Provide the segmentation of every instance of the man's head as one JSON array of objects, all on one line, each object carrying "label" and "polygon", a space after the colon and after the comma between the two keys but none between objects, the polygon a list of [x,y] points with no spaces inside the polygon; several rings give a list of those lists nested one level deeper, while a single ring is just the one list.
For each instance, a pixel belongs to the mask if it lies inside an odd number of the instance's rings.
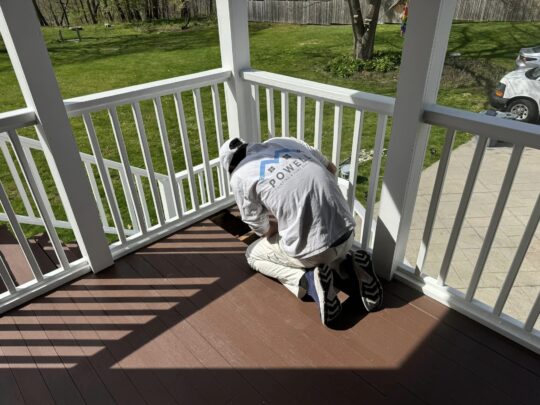
[{"label": "man's head", "polygon": [[221,147],[219,152],[221,165],[230,173],[234,172],[233,171],[244,157],[245,157],[246,153],[247,144],[238,138],[233,138],[226,141]]}]

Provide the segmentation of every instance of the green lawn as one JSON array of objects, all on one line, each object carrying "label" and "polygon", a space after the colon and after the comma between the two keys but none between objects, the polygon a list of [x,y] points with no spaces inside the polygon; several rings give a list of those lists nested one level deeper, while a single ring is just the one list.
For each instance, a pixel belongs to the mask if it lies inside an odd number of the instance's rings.
[{"label": "green lawn", "polygon": [[[181,31],[180,24],[163,23],[116,26],[108,29],[101,26],[85,26],[82,32],[83,42],[58,42],[58,29],[47,28],[43,31],[63,96],[67,98],[202,71],[220,66],[217,26],[211,22],[198,22],[190,30]],[[396,92],[397,72],[384,74],[365,73],[346,79],[332,77],[323,69],[328,60],[351,51],[351,29],[347,26],[307,26],[254,23],[250,25],[252,64],[255,68],[335,85],[392,96]],[[540,37],[540,23],[454,23],[448,51],[459,52],[463,55],[445,67],[438,103],[473,111],[479,111],[488,107],[487,96],[504,72],[512,70],[518,49],[525,46],[536,45],[533,40]],[[0,112],[24,107],[23,101],[5,49],[0,46]],[[140,167],[144,166],[129,106],[118,109],[132,165]],[[166,173],[151,103],[144,102],[142,107],[155,167],[158,172]],[[181,171],[184,165],[181,145],[171,96],[163,99],[176,169]],[[398,25],[380,25],[377,32],[376,50],[380,52],[400,52],[402,44]],[[118,154],[105,113],[93,116],[104,153],[107,158],[118,160]],[[201,160],[191,94],[183,94],[194,162],[199,164]],[[203,101],[210,151],[215,157],[216,145],[209,91],[203,91]],[[442,129],[433,129],[425,165],[431,164],[438,159],[444,137]],[[345,110],[343,124],[343,159],[350,150],[354,111]],[[323,149],[327,155],[331,150],[333,121],[333,108],[325,108]],[[363,149],[370,149],[373,144],[375,116],[367,115],[363,139]],[[84,128],[80,119],[73,119],[73,125],[81,151],[90,152]],[[16,191],[10,184],[4,161],[0,158],[0,177],[4,182],[16,206],[20,207]],[[361,167],[357,197],[364,201],[369,171],[369,163]],[[313,102],[306,105],[306,139],[312,139],[314,112]],[[291,98],[291,134],[295,133],[295,99]],[[44,179],[55,200],[51,178],[44,172]],[[276,127],[279,128],[279,97],[276,93]],[[467,135],[459,135],[458,144],[468,139]],[[70,32],[64,30],[64,37],[75,36]],[[62,217],[61,211],[54,203],[58,216]],[[127,213],[124,208],[123,216],[128,223]],[[21,132],[32,137],[30,130]],[[263,117],[262,127],[266,127]]]}]

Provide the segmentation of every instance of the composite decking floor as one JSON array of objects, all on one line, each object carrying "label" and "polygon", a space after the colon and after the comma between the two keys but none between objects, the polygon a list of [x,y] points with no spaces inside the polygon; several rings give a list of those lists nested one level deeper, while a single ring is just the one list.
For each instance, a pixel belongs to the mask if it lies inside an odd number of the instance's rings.
[{"label": "composite decking floor", "polygon": [[538,356],[399,283],[385,285],[385,308],[379,312],[365,315],[352,297],[345,302],[343,322],[332,330],[322,326],[314,303],[297,300],[279,284],[251,271],[244,259],[245,245],[211,221],[206,220],[119,260],[113,267],[95,275],[88,275],[1,317],[0,322],[0,404],[36,403],[91,404],[125,403],[188,404],[419,404],[423,403],[442,404],[484,403],[499,404],[538,403],[540,396],[540,360]]}]

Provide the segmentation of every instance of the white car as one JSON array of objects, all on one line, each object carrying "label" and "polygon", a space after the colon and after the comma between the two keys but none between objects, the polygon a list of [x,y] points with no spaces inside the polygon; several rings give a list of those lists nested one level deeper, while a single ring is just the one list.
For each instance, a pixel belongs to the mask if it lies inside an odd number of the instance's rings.
[{"label": "white car", "polygon": [[540,66],[540,46],[537,46],[529,48],[524,48],[520,49],[519,53],[516,59],[516,65],[520,68],[533,67]]},{"label": "white car", "polygon": [[540,67],[529,69],[519,69],[511,72],[505,75],[497,86],[491,100],[491,105],[497,109],[515,114],[517,120],[533,123],[537,122],[539,117],[540,101]]}]

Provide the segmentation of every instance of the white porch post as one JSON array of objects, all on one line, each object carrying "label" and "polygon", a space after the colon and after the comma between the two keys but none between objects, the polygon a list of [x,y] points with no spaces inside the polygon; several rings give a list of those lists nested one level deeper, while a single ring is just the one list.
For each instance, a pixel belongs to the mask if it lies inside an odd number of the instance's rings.
[{"label": "white porch post", "polygon": [[113,261],[104,232],[88,179],[85,174],[79,153],[47,50],[31,0],[0,0],[0,31],[15,71],[23,95],[28,107],[34,109],[38,119],[37,132],[44,149],[45,155],[62,201],[83,255],[88,261],[93,271],[97,272],[111,265]]},{"label": "white porch post", "polygon": [[232,76],[225,84],[225,96],[228,125],[230,137],[239,137],[249,142],[256,142],[254,119],[254,104],[248,83],[243,80],[240,74],[241,70],[250,68],[250,56],[248,22],[248,0],[218,0],[216,6],[219,29],[219,33],[222,67],[232,71]]},{"label": "white porch post", "polygon": [[412,0],[403,50],[387,163],[382,187],[379,218],[378,218],[374,244],[374,265],[379,275],[389,280],[404,257],[429,133],[429,125],[423,123],[422,118],[425,105],[436,103],[451,27],[457,0]]}]

